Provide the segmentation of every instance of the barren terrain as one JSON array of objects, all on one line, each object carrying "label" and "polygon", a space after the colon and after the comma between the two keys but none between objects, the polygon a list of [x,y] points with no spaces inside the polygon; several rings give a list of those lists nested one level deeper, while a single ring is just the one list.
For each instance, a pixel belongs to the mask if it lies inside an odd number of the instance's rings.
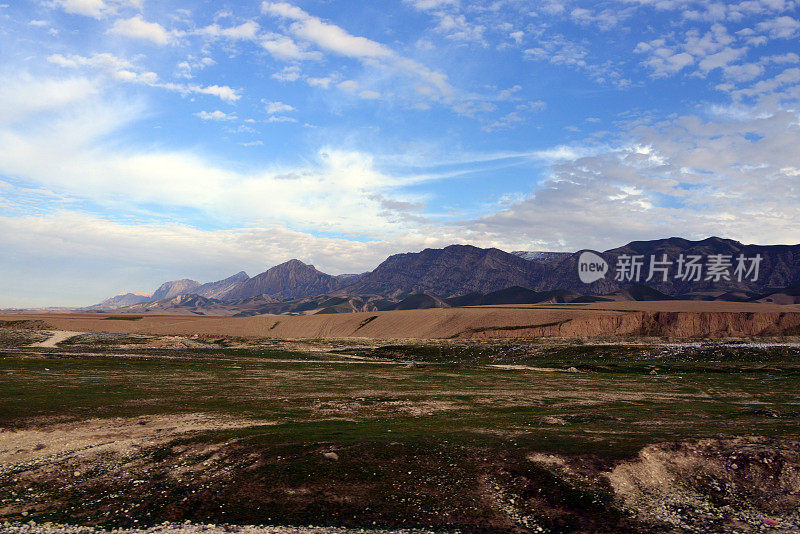
[{"label": "barren terrain", "polygon": [[63,331],[191,336],[195,335],[282,339],[360,338],[377,339],[456,339],[479,338],[602,338],[659,337],[677,339],[736,338],[758,336],[800,336],[800,305],[782,306],[773,304],[684,301],[660,301],[656,302],[609,302],[589,304],[561,304],[515,305],[354,313],[301,316],[217,317],[187,315],[149,315],[84,313],[0,315],[0,326],[21,321],[38,321],[36,328]]},{"label": "barren terrain", "polygon": [[[384,340],[369,337],[286,339],[261,333],[274,322],[315,319],[311,317],[224,319],[197,317],[106,318],[102,315],[7,316],[0,331],[0,531],[14,533],[98,533],[109,527],[132,532],[373,533],[422,532],[723,532],[800,531],[800,400],[796,386],[800,373],[800,346],[790,338],[758,337],[736,340],[679,340],[610,336],[608,341],[557,338],[520,339],[476,338]],[[549,308],[526,311],[489,309],[447,310],[452,329],[510,326],[496,321],[550,321],[632,317],[627,312]],[[766,309],[731,315],[751,322],[775,312]],[[417,312],[389,312],[387,321],[398,321]],[[327,323],[333,334],[341,323]]]}]

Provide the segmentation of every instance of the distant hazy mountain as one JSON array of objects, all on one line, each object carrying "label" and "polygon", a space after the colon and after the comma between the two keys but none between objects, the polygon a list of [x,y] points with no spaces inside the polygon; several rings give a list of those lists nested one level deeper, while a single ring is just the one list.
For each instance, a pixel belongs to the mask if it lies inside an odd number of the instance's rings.
[{"label": "distant hazy mountain", "polygon": [[527,260],[532,261],[549,262],[561,260],[573,254],[569,252],[557,252],[535,251],[514,251],[510,253]]},{"label": "distant hazy mountain", "polygon": [[246,281],[250,278],[244,271],[240,272],[223,280],[204,284],[192,290],[191,292],[200,296],[212,299],[221,299],[226,298],[226,294],[230,292],[240,284]]},{"label": "distant hazy mountain", "polygon": [[184,294],[166,298],[137,304],[125,308],[125,312],[138,313],[195,313],[204,314],[220,301],[199,296],[195,294]]},{"label": "distant hazy mountain", "polygon": [[266,271],[238,284],[225,294],[225,300],[231,300],[244,299],[264,294],[281,299],[289,299],[324,294],[333,291],[343,284],[338,278],[318,271],[313,265],[308,265],[298,260],[294,259],[271,268]]},{"label": "distant hazy mountain", "polygon": [[126,293],[109,298],[89,308],[100,309],[116,309],[137,304],[151,300],[151,297],[147,295],[142,295],[131,293]]},{"label": "distant hazy mountain", "polygon": [[369,273],[362,273],[358,274],[343,274],[335,276],[339,282],[342,286],[346,285],[350,285],[355,283],[365,276],[365,275]]},{"label": "distant hazy mountain", "polygon": [[167,299],[186,294],[194,294],[212,299],[220,298],[233,287],[249,278],[245,272],[240,272],[235,275],[220,281],[208,283],[201,285],[196,281],[187,279],[165,282],[151,295],[139,295],[132,293],[115,296],[95,305],[89,307],[86,309],[117,309],[142,303]]},{"label": "distant hazy mountain", "polygon": [[159,300],[173,297],[194,291],[201,286],[199,282],[189,279],[181,279],[183,280],[178,280],[166,282],[159,287],[152,295],[151,300]]}]

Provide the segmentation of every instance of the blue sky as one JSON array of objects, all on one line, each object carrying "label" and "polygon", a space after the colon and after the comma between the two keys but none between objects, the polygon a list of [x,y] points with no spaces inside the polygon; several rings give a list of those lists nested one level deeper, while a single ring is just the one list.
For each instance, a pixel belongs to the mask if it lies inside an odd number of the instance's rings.
[{"label": "blue sky", "polygon": [[372,269],[389,254],[457,243],[530,250],[605,249],[635,239],[720,235],[748,242],[793,243],[800,241],[799,190],[800,13],[797,0],[694,1],[690,0],[544,1],[503,0],[468,2],[458,0],[243,2],[120,0],[20,0],[0,7],[0,306],[81,305],[124,291],[152,291],[162,280],[189,277],[208,282],[244,269],[252,275],[293,256],[334,274]]}]

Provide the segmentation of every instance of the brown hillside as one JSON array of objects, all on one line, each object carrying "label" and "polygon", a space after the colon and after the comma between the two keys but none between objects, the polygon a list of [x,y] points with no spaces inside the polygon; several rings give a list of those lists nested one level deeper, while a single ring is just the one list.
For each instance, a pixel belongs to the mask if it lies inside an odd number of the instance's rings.
[{"label": "brown hillside", "polygon": [[59,330],[90,332],[140,333],[163,335],[204,335],[292,339],[305,338],[437,339],[460,338],[522,338],[545,337],[588,338],[653,336],[683,339],[800,335],[800,312],[795,305],[789,308],[762,304],[711,303],[668,301],[669,302],[603,303],[590,307],[549,305],[520,307],[509,306],[388,311],[324,315],[239,317],[162,316],[154,315],[124,320],[101,314],[37,314],[0,316],[0,320],[38,319]]}]

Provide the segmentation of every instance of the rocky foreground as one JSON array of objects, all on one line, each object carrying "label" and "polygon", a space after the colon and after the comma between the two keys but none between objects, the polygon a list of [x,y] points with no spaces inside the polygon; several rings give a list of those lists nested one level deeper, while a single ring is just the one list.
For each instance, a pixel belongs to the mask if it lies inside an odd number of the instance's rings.
[{"label": "rocky foreground", "polygon": [[3,533],[10,534],[108,534],[109,532],[119,534],[299,534],[433,534],[433,531],[415,529],[413,530],[356,529],[329,527],[248,526],[200,524],[186,523],[174,524],[166,523],[153,527],[141,529],[115,529],[111,531],[82,526],[74,526],[50,523],[38,524],[32,521],[27,523],[7,523],[0,524]]}]

